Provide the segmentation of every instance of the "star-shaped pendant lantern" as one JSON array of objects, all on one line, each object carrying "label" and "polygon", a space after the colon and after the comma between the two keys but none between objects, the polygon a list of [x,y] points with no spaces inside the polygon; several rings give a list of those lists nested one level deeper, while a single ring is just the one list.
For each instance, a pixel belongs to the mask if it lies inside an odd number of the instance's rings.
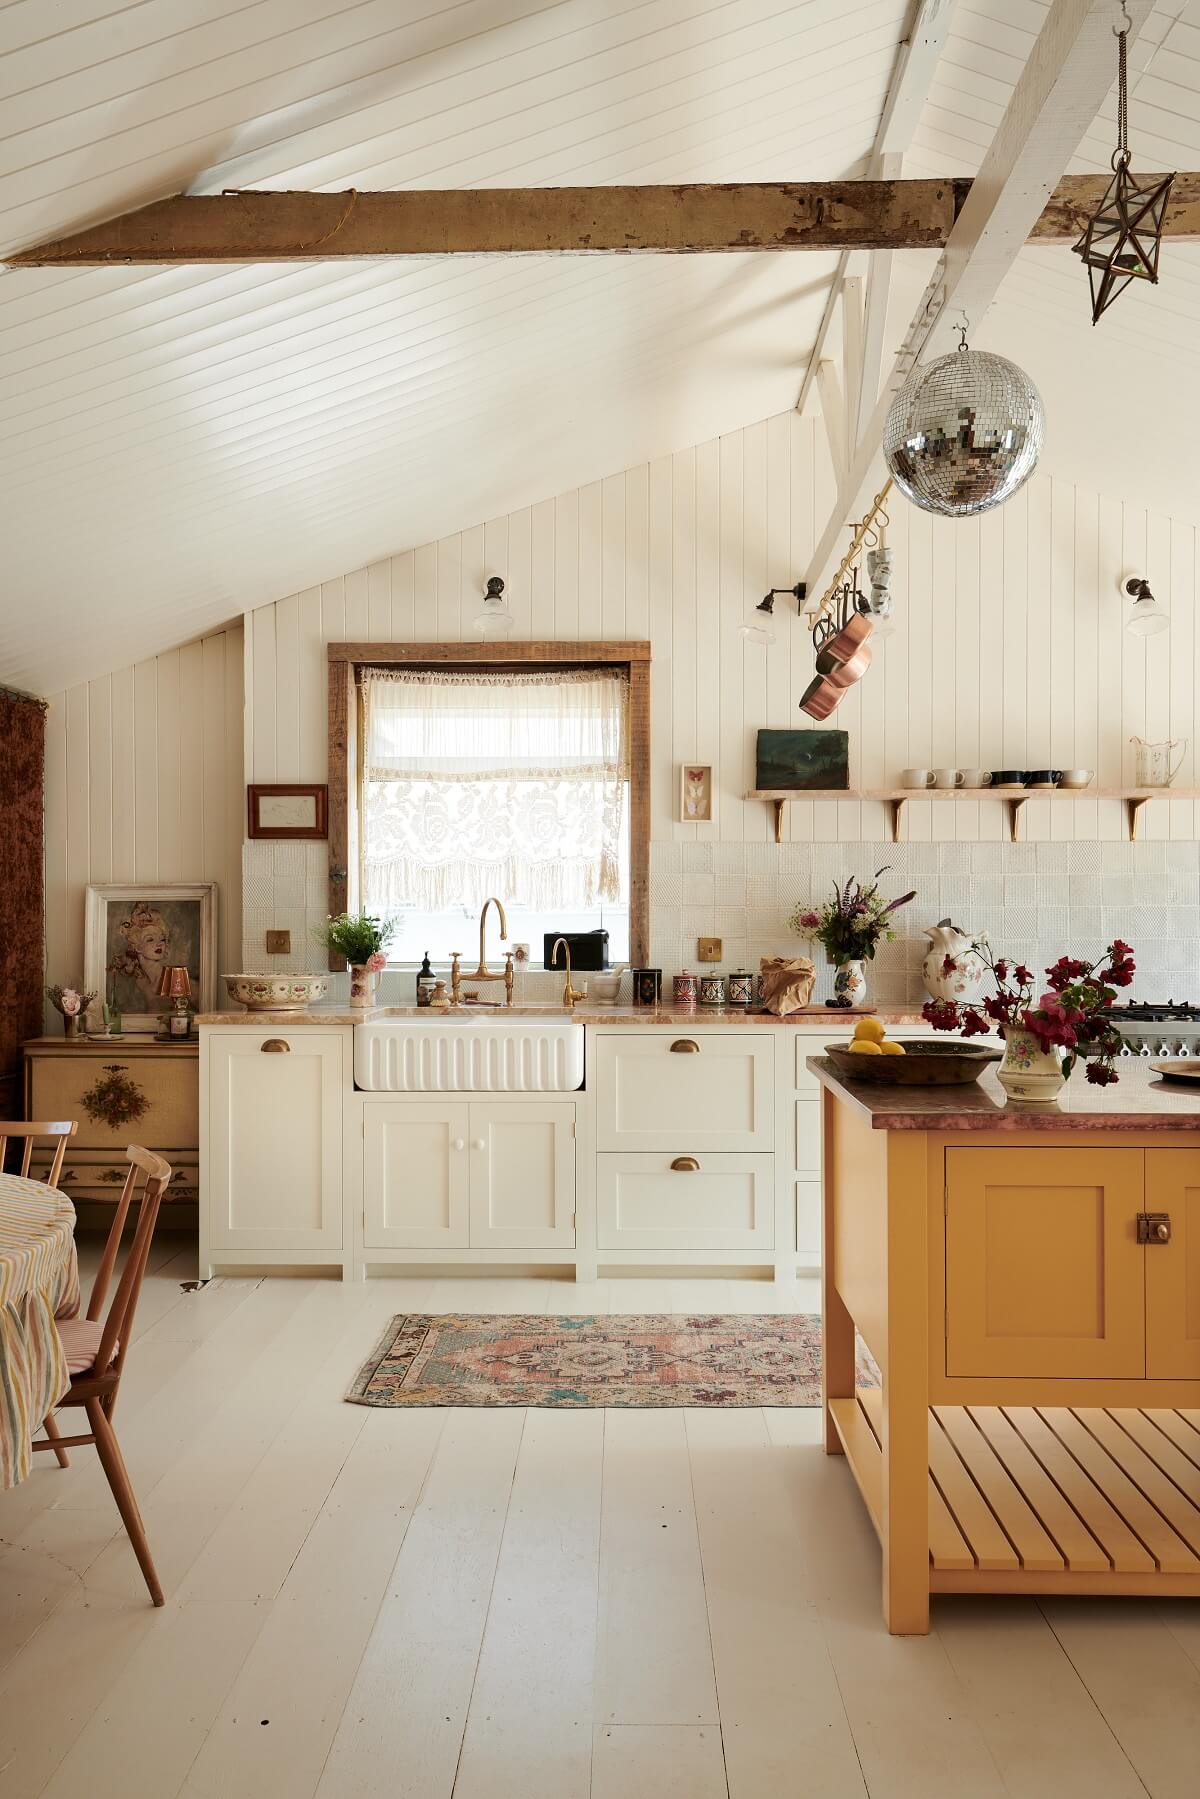
[{"label": "star-shaped pendant lantern", "polygon": [[1129,173],[1129,156],[1127,151],[1116,160],[1114,176],[1100,206],[1073,247],[1088,267],[1091,291],[1093,324],[1135,278],[1157,283],[1163,219],[1174,178],[1173,174],[1143,186]]},{"label": "star-shaped pendant lantern", "polygon": [[1157,283],[1163,221],[1174,178],[1174,174],[1141,184],[1130,173],[1131,156],[1128,145],[1127,43],[1131,21],[1123,7],[1124,29],[1114,32],[1118,39],[1118,143],[1112,158],[1113,178],[1099,206],[1073,248],[1089,268],[1093,324],[1135,278]]}]

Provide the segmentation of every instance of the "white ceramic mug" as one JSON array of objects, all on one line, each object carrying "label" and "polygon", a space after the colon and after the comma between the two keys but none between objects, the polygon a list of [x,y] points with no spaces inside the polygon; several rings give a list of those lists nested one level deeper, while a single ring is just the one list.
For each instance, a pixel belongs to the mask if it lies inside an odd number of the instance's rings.
[{"label": "white ceramic mug", "polygon": [[960,770],[949,768],[932,770],[932,780],[931,785],[940,789],[948,789],[960,787],[964,784],[963,774]]},{"label": "white ceramic mug", "polygon": [[926,789],[934,784],[933,772],[927,769],[917,768],[909,768],[901,771],[900,782],[905,789]]},{"label": "white ceramic mug", "polygon": [[1086,788],[1090,783],[1093,777],[1093,771],[1086,769],[1069,769],[1064,771],[1059,783],[1060,787],[1074,790]]},{"label": "white ceramic mug", "polygon": [[966,768],[958,771],[960,777],[958,785],[968,789],[978,789],[990,785],[991,775],[989,771],[981,768]]}]

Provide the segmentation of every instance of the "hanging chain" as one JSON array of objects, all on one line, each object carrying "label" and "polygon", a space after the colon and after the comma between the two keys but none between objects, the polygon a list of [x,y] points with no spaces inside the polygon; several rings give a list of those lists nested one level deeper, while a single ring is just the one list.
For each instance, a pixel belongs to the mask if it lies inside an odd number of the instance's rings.
[{"label": "hanging chain", "polygon": [[1115,170],[1120,165],[1128,165],[1130,158],[1128,143],[1127,45],[1128,41],[1128,26],[1118,33],[1118,146],[1111,163]]}]

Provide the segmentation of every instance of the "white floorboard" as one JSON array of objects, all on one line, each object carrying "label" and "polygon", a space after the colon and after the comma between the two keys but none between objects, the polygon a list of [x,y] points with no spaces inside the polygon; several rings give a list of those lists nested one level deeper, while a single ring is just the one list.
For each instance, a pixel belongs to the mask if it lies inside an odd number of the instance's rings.
[{"label": "white floorboard", "polygon": [[[222,1280],[185,1294],[195,1258],[167,1236],[154,1249],[117,1423],[169,1600],[151,1609],[92,1451],[78,1450],[66,1472],[40,1457],[34,1477],[0,1499],[0,1799],[376,1799],[820,1799],[1193,1799],[1200,1756],[1200,1604],[938,1600],[929,1639],[888,1639],[879,1618],[879,1551],[842,1459],[822,1455],[816,1411],[375,1410],[343,1404],[345,1386],[396,1311],[599,1313],[817,1310],[817,1283],[620,1277],[587,1284],[521,1279]],[[85,1281],[97,1251],[82,1245]]]}]

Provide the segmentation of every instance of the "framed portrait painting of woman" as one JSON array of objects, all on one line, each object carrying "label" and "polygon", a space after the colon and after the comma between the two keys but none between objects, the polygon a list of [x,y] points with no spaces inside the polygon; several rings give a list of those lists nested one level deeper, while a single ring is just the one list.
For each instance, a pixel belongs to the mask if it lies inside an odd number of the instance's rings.
[{"label": "framed portrait painting of woman", "polygon": [[216,883],[89,885],[86,890],[85,931],[85,986],[99,995],[105,1004],[121,1014],[125,1031],[154,1031],[172,1008],[172,999],[158,996],[164,969],[187,967],[196,1010],[214,1010],[216,990]]}]

